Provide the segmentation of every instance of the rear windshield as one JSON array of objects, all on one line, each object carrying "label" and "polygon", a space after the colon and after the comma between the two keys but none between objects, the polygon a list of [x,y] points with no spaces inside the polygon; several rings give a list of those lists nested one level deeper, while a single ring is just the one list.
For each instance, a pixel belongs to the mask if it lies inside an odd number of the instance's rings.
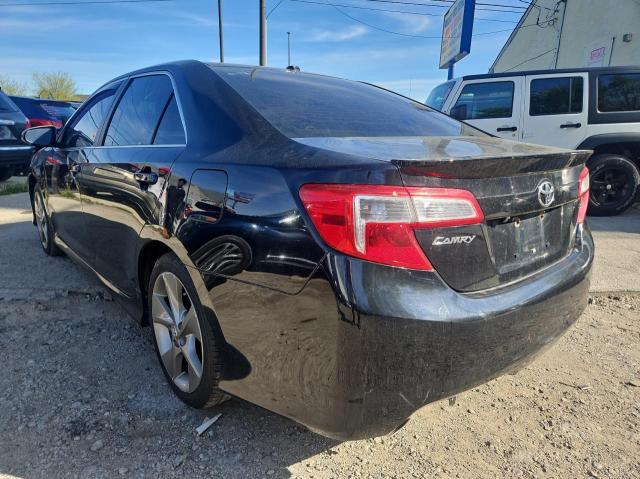
[{"label": "rear windshield", "polygon": [[254,108],[275,127],[290,138],[328,137],[432,136],[479,135],[478,131],[429,108],[424,105],[388,91],[366,84],[329,77],[299,73],[289,73],[273,70],[246,70],[217,68],[216,72]]},{"label": "rear windshield", "polygon": [[64,124],[76,110],[70,104],[62,102],[50,101],[42,99],[37,99],[18,97],[12,97],[13,101],[28,118],[51,119],[59,120]]},{"label": "rear windshield", "polygon": [[435,109],[439,111],[442,111],[443,106],[452,90],[455,83],[453,80],[439,85],[432,90],[428,97],[426,101],[426,105]]},{"label": "rear windshield", "polygon": [[4,93],[0,92],[0,111],[12,111],[10,112],[17,111],[17,110],[15,106],[11,101]]}]

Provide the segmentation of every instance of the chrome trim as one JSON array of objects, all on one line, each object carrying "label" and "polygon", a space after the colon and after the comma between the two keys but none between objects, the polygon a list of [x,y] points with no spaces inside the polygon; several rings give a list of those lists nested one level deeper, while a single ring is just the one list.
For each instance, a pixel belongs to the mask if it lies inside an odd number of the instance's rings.
[{"label": "chrome trim", "polygon": [[30,146],[9,146],[7,147],[0,147],[0,151],[23,151],[30,150],[34,147]]}]

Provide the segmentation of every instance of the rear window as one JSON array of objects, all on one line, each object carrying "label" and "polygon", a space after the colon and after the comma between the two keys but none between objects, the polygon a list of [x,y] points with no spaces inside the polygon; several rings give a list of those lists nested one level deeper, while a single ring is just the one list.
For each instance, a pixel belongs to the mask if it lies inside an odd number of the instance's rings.
[{"label": "rear window", "polygon": [[530,116],[566,114],[577,113],[582,112],[583,92],[583,81],[581,77],[552,77],[554,78],[535,79],[531,81],[530,88]]},{"label": "rear window", "polygon": [[28,118],[51,119],[55,119],[65,123],[76,110],[69,104],[58,102],[53,102],[41,99],[36,99],[17,97],[12,97],[13,101]]},{"label": "rear window", "polygon": [[511,81],[503,81],[499,82],[488,82],[467,84],[463,89],[453,108],[451,110],[451,116],[461,120],[472,120],[502,118],[508,118],[512,116],[512,112],[514,91],[514,83]]},{"label": "rear window", "polygon": [[366,84],[324,76],[296,73],[287,73],[274,70],[245,70],[220,68],[215,71],[255,109],[283,134],[291,138],[328,137],[430,136],[448,136],[481,134],[475,130],[421,104],[385,90]]},{"label": "rear window", "polygon": [[0,111],[17,111],[16,107],[15,106],[11,101],[4,93],[0,92]]},{"label": "rear window", "polygon": [[434,88],[429,95],[426,101],[426,105],[435,109],[439,111],[442,111],[443,106],[452,90],[455,83],[455,81],[449,81]]},{"label": "rear window", "polygon": [[607,74],[598,76],[598,110],[601,112],[617,112],[640,111],[640,74]]}]

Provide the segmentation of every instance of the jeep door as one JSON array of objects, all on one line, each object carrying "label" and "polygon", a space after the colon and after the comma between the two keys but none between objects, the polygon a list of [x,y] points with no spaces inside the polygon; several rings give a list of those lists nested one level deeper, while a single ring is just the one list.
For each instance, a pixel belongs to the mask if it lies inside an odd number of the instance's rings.
[{"label": "jeep door", "polygon": [[568,148],[576,148],[585,138],[587,133],[588,113],[588,73],[528,75],[525,80],[525,101],[522,140],[526,142]]},{"label": "jeep door", "polygon": [[511,77],[463,81],[462,88],[458,92],[454,103],[449,112],[452,117],[466,122],[490,134],[511,140],[520,140],[522,103],[523,77],[515,76]]}]

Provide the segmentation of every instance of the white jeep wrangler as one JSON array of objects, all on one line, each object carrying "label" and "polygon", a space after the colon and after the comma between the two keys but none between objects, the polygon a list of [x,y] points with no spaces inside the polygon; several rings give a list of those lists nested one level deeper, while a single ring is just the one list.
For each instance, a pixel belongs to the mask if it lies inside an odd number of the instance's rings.
[{"label": "white jeep wrangler", "polygon": [[591,188],[589,213],[593,215],[610,215],[622,212],[634,202],[640,182],[640,66],[514,72],[466,76],[446,82],[433,89],[426,101],[427,105],[473,125],[488,133],[508,139],[574,149],[591,149],[595,152],[586,165],[590,168]]}]

